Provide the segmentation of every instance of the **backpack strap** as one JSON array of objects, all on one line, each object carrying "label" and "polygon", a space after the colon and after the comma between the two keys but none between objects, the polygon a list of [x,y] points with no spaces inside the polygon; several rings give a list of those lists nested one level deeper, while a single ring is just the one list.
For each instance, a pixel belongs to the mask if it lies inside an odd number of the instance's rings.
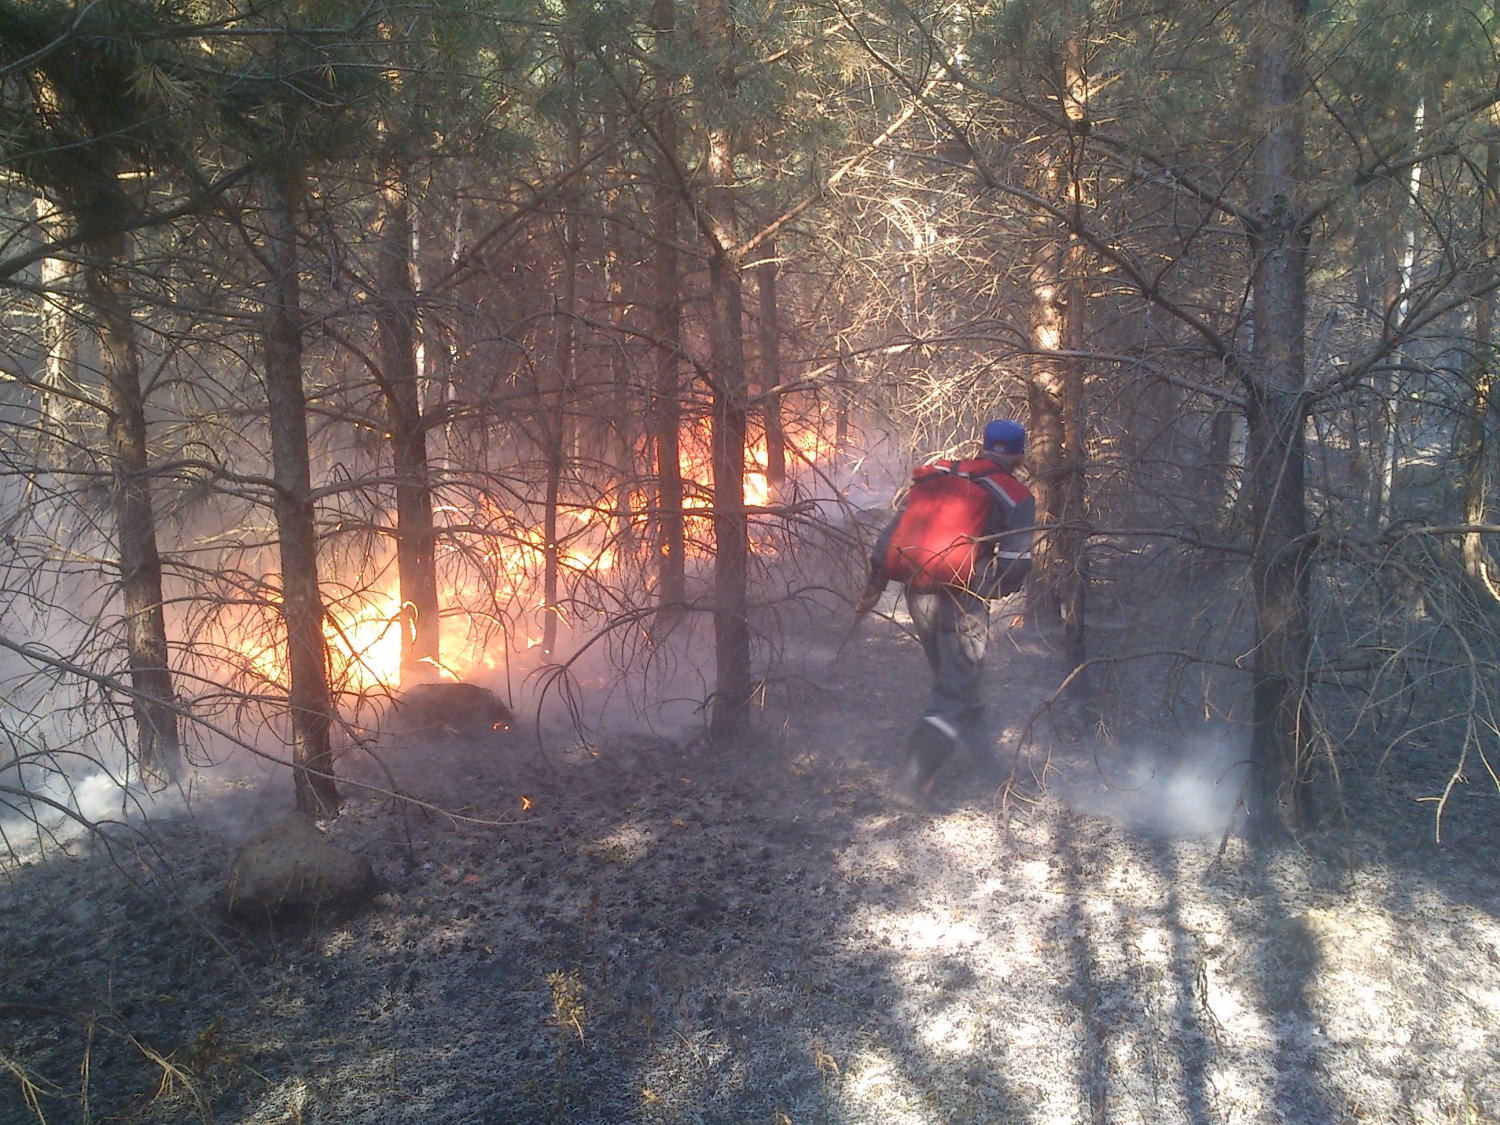
[{"label": "backpack strap", "polygon": [[1005,471],[998,465],[989,463],[976,470],[966,470],[959,467],[965,462],[951,459],[931,462],[917,471],[927,470],[923,475],[938,473],[954,476],[977,483],[984,484],[985,479]]},{"label": "backpack strap", "polygon": [[998,465],[992,465],[977,471],[966,474],[966,477],[984,489],[1001,507],[1008,517],[1015,511],[1016,501],[995,477],[1011,475]]}]

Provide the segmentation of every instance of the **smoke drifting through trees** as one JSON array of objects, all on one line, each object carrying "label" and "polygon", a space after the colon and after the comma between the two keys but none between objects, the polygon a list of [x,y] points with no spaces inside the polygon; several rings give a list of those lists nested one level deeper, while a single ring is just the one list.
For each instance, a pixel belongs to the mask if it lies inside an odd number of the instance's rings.
[{"label": "smoke drifting through trees", "polygon": [[[399,680],[457,672],[499,684],[513,655],[535,645],[559,663],[591,635],[651,648],[713,623],[712,733],[724,745],[743,738],[777,673],[770,656],[789,600],[832,606],[829,554],[858,569],[857,524],[847,502],[859,449],[888,440],[894,464],[957,449],[988,416],[1027,417],[1046,528],[1029,614],[1099,700],[1169,672],[1168,705],[1202,694],[1250,731],[1259,828],[1299,827],[1318,813],[1307,798],[1353,752],[1452,727],[1459,778],[1493,735],[1493,610],[1486,545],[1495,164],[1489,8],[1268,1],[1245,9],[982,5],[920,20],[905,6],[770,6],[754,21],[718,3],[372,6],[353,14],[306,3],[201,8],[202,26],[136,4],[0,5],[5,311],[6,635],[129,683],[132,758],[146,774],[172,773],[178,708],[249,732],[270,722],[304,768],[304,806],[336,805],[333,760]],[[201,762],[201,739],[187,723],[183,751]]]}]

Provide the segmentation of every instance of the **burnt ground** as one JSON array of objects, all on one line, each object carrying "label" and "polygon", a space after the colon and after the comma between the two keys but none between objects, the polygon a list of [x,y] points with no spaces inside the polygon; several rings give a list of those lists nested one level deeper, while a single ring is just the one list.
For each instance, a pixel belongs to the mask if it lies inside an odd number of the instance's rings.
[{"label": "burnt ground", "polygon": [[357,789],[329,834],[372,859],[386,888],[362,914],[251,932],[228,925],[219,910],[230,861],[247,823],[283,811],[286,790],[260,781],[204,782],[192,815],[154,818],[146,851],[128,834],[14,867],[0,890],[0,1122],[32,1120],[23,1071],[46,1121],[385,1122],[601,1122],[1483,1122],[1500,1117],[1500,907],[1493,788],[1461,786],[1439,846],[1424,798],[1442,787],[1442,749],[1345,776],[1344,814],[1310,837],[1257,856],[1226,827],[1236,784],[1236,733],[1225,727],[1182,728],[1145,696],[1136,721],[1106,726],[1081,702],[1046,713],[1023,745],[1022,728],[1058,672],[1056,658],[1031,634],[998,638],[988,670],[1018,788],[1004,794],[951,767],[938,789],[946,812],[927,818],[892,809],[884,797],[891,764],[927,686],[917,646],[888,623],[869,627],[836,657],[837,636],[814,650],[784,712],[746,749],[713,753],[621,723],[584,748],[544,723],[545,754],[521,740],[502,754],[449,744],[389,756],[402,787],[461,816],[408,809]]}]

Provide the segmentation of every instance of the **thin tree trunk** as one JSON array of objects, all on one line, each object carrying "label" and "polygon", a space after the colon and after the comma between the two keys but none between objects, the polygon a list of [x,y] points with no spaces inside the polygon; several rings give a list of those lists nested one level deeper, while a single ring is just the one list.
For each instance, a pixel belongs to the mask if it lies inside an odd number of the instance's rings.
[{"label": "thin tree trunk", "polygon": [[81,232],[88,241],[83,270],[85,291],[97,317],[102,380],[113,471],[112,494],[116,520],[127,654],[134,690],[133,708],[138,738],[138,757],[142,773],[162,781],[175,777],[181,765],[181,748],[163,611],[162,574],[152,502],[144,396],[134,322],[128,307],[125,263],[128,241],[107,217],[98,224],[110,233],[92,237],[85,216]]},{"label": "thin tree trunk", "polygon": [[[715,125],[708,128],[704,197],[710,289],[709,341],[713,421],[712,446],[714,562],[714,625],[716,664],[716,684],[710,731],[716,741],[733,741],[745,733],[752,690],[748,612],[748,522],[744,498],[746,440],[748,428],[748,393],[743,345],[743,281],[737,252],[738,228],[735,212],[734,152],[728,126]],[[733,24],[722,0],[705,0],[702,13],[711,45],[723,53],[720,81],[726,91],[734,90]]]},{"label": "thin tree trunk", "polygon": [[[1028,583],[1028,611],[1037,625],[1054,625],[1061,621],[1059,590],[1066,562],[1057,527],[1061,517],[1066,455],[1063,420],[1065,361],[1042,353],[1029,359],[1027,389],[1030,425],[1027,441],[1027,465],[1036,503],[1037,523],[1043,530],[1033,541],[1033,568]],[[1032,345],[1038,353],[1054,352],[1061,347],[1065,318],[1062,275],[1067,239],[1064,232],[1051,228],[1043,245],[1033,255],[1030,278],[1032,295]]]},{"label": "thin tree trunk", "polygon": [[[619,561],[636,561],[638,540],[631,504],[632,493],[638,484],[637,444],[641,431],[635,415],[638,405],[632,394],[630,361],[625,349],[616,347],[610,350],[610,388],[611,440],[603,455],[604,462],[613,468],[613,478],[609,492],[612,529]],[[607,216],[603,221],[602,240],[605,247],[604,280],[611,325],[620,340],[626,337],[631,303],[625,294],[628,271],[623,241],[627,218],[622,214],[622,195],[617,185],[608,193]],[[610,164],[612,170],[620,169],[616,153]]]},{"label": "thin tree trunk", "polygon": [[560,404],[562,396],[560,390],[544,404],[545,414],[543,430],[545,446],[545,469],[542,534],[543,538],[542,639],[541,644],[542,654],[549,656],[554,652],[557,641],[558,602],[560,562],[558,509],[560,501],[564,459],[563,411]]},{"label": "thin tree trunk", "polygon": [[1075,357],[1084,347],[1085,315],[1083,278],[1084,248],[1076,238],[1070,238],[1064,261],[1063,350],[1073,354],[1064,358],[1060,390],[1063,449],[1057,490],[1057,546],[1061,568],[1058,577],[1058,607],[1063,629],[1063,653],[1075,669],[1086,661],[1087,531],[1083,374],[1079,360]]},{"label": "thin tree trunk", "polygon": [[[432,312],[423,317],[420,327],[420,339],[427,369],[423,374],[426,379],[424,409],[427,421],[429,471],[444,475],[451,463],[453,421],[450,408],[455,396],[454,372],[457,353],[454,328]],[[448,252],[449,267],[458,265],[466,247],[466,224],[469,211],[467,200],[467,169],[460,160],[453,204],[454,213],[451,243]],[[440,424],[431,424],[435,414]]]},{"label": "thin tree trunk", "polygon": [[[684,493],[680,464],[681,386],[681,277],[676,246],[681,224],[682,198],[676,165],[678,128],[672,101],[675,91],[665,59],[656,65],[656,127],[659,149],[655,161],[651,219],[654,245],[653,293],[655,310],[656,362],[653,400],[653,440],[656,456],[656,538],[658,557],[658,605],[677,608],[686,603]],[[675,10],[673,0],[653,0],[652,16],[660,56],[665,56],[675,33]]]},{"label": "thin tree trunk", "polygon": [[[1394,464],[1397,452],[1397,426],[1399,419],[1399,389],[1396,371],[1388,367],[1374,382],[1374,400],[1371,405],[1370,434],[1368,530],[1378,532],[1390,514],[1394,487]],[[1380,253],[1378,315],[1381,332],[1387,330],[1387,319],[1398,302],[1401,291],[1400,274],[1399,223],[1384,233]]]},{"label": "thin tree trunk", "polygon": [[[561,557],[559,506],[562,500],[564,471],[571,451],[568,406],[576,381],[577,299],[581,230],[577,184],[575,179],[563,199],[560,292],[557,301],[555,373],[557,385],[544,403],[544,434],[546,462],[543,517],[542,654],[551,655],[556,649],[560,611],[559,596]],[[573,176],[582,176],[582,144],[577,93],[577,67],[570,40],[563,39],[563,70],[568,87],[569,109],[566,115],[568,162]]]},{"label": "thin tree trunk", "polygon": [[[1372,386],[1372,402],[1362,403],[1357,398],[1350,409],[1348,442],[1349,446],[1348,479],[1366,528],[1372,530],[1378,527],[1381,507],[1379,480],[1381,476],[1385,443],[1381,427],[1385,409],[1377,391]],[[1387,236],[1382,224],[1387,218],[1384,207],[1374,207],[1361,215],[1354,235],[1355,269],[1355,301],[1361,329],[1376,336],[1384,331],[1387,290],[1392,287],[1386,282]],[[1376,187],[1370,192],[1372,200],[1381,197]]]},{"label": "thin tree trunk", "polygon": [[1249,486],[1255,538],[1250,566],[1256,614],[1251,758],[1251,822],[1262,835],[1279,828],[1299,829],[1312,818],[1309,785],[1310,714],[1306,702],[1309,649],[1309,567],[1305,494],[1305,348],[1306,280],[1310,235],[1297,209],[1303,152],[1302,109],[1308,0],[1264,0],[1256,18],[1256,95],[1262,131],[1257,154],[1253,241],[1257,267],[1253,283],[1254,333],[1249,392]]},{"label": "thin tree trunk", "polygon": [[382,170],[380,211],[378,221],[379,257],[377,280],[380,292],[377,307],[384,391],[396,482],[396,549],[400,591],[402,636],[401,671],[403,682],[440,659],[440,610],[437,583],[432,493],[425,424],[421,403],[416,334],[416,290],[406,167],[391,159]]},{"label": "thin tree trunk", "polygon": [[[1063,627],[1064,654],[1076,669],[1086,660],[1087,535],[1086,530],[1086,455],[1084,439],[1084,377],[1079,356],[1085,345],[1085,292],[1083,274],[1087,257],[1082,241],[1070,231],[1062,256],[1062,346],[1060,393],[1063,451],[1057,490],[1058,552],[1062,564],[1058,588],[1058,607]],[[1070,124],[1065,183],[1061,185],[1076,226],[1081,226],[1084,188],[1081,165],[1088,132],[1089,84],[1080,44],[1076,38],[1068,41],[1064,59],[1065,114]]]},{"label": "thin tree trunk", "polygon": [[1235,440],[1244,432],[1241,424],[1242,414],[1230,408],[1220,408],[1214,412],[1210,423],[1209,444],[1205,477],[1204,497],[1213,526],[1220,534],[1227,530],[1229,519],[1237,504],[1241,482],[1240,470],[1243,466],[1243,440]]},{"label": "thin tree trunk", "polygon": [[[1377,491],[1371,527],[1378,529],[1393,517],[1395,493],[1394,489],[1400,449],[1401,398],[1397,372],[1390,370],[1383,381],[1384,385],[1380,459],[1380,475],[1376,483]],[[1394,275],[1396,325],[1404,324],[1410,312],[1410,294],[1415,274],[1419,199],[1421,191],[1422,163],[1414,160],[1409,173],[1399,257],[1393,247],[1391,253],[1396,260]],[[1413,117],[1413,130],[1417,149],[1421,149],[1426,109],[1426,98],[1418,100]]]},{"label": "thin tree trunk", "polygon": [[[66,258],[45,258],[40,264],[40,277],[43,294],[39,316],[42,341],[45,350],[41,415],[42,437],[48,456],[65,465],[71,456],[68,432],[76,409],[69,393],[77,391],[79,358],[78,334],[74,326],[76,314],[76,298],[73,264]],[[41,198],[36,201],[37,220],[45,238],[51,240],[64,237],[69,220],[68,215]]]},{"label": "thin tree trunk", "polygon": [[[849,405],[852,394],[849,379],[849,369],[851,361],[851,349],[842,333],[837,340],[837,361],[836,376],[832,392],[834,400],[835,425],[834,438],[834,452],[836,457],[844,451],[848,443],[850,426]],[[847,323],[846,319],[840,323]]]},{"label": "thin tree trunk", "polygon": [[287,631],[292,756],[297,808],[305,813],[328,815],[338,811],[339,796],[332,770],[331,724],[333,712],[317,561],[317,545],[303,376],[297,241],[297,211],[302,185],[293,172],[278,168],[262,177],[267,211],[267,247],[270,271],[265,283],[264,381],[268,402],[276,517],[282,574],[282,613]]},{"label": "thin tree trunk", "polygon": [[781,383],[781,331],[777,294],[777,272],[774,244],[768,240],[760,250],[766,258],[757,268],[759,296],[760,328],[761,388],[765,396],[762,407],[766,442],[766,475],[768,491],[773,498],[778,497],[786,477],[786,440],[782,421],[781,396],[773,390]]},{"label": "thin tree trunk", "polygon": [[[1464,423],[1461,457],[1464,523],[1483,524],[1487,503],[1488,456],[1486,440],[1489,416],[1492,408],[1495,353],[1493,331],[1495,296],[1489,291],[1477,301],[1471,395]],[[1495,258],[1496,201],[1500,186],[1500,143],[1491,140],[1486,146],[1485,179],[1481,199],[1481,237],[1485,258]],[[1494,598],[1500,598],[1491,571],[1492,563],[1480,532],[1469,532],[1462,537],[1463,566],[1471,579]]]}]

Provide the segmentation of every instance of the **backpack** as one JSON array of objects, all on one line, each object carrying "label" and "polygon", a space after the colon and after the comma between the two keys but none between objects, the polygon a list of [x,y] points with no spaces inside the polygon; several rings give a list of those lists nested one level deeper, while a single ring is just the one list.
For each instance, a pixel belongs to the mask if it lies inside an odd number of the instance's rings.
[{"label": "backpack", "polygon": [[906,503],[891,536],[884,562],[888,577],[922,591],[947,586],[970,588],[982,561],[988,564],[994,545],[981,542],[1000,481],[981,482],[988,477],[1009,475],[988,458],[959,461],[940,461],[917,468],[913,475]]}]

